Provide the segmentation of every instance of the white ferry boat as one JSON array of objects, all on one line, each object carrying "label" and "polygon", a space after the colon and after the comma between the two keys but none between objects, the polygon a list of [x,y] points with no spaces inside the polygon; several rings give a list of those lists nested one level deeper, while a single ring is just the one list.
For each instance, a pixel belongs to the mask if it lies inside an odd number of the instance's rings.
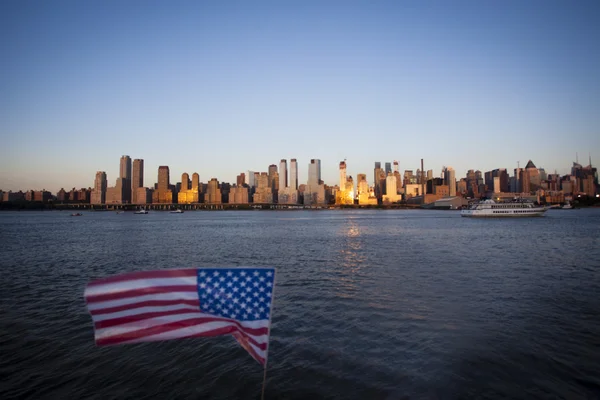
[{"label": "white ferry boat", "polygon": [[461,210],[461,217],[528,217],[543,216],[547,209],[546,207],[537,206],[531,202],[527,201],[518,200],[510,202],[496,202],[490,199],[473,203],[468,208]]},{"label": "white ferry boat", "polygon": [[143,208],[142,208],[139,210],[134,212],[134,214],[148,214],[148,211]]}]

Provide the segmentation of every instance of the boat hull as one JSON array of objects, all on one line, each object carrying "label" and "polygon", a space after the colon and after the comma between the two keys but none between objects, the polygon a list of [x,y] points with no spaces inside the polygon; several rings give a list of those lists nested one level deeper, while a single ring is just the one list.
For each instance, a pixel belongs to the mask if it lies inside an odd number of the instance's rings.
[{"label": "boat hull", "polygon": [[[488,210],[461,210],[461,217],[478,218],[521,218],[540,217],[544,216],[546,209],[532,209],[525,212],[514,212],[515,210],[504,210],[511,212],[497,213],[492,213]],[[517,211],[523,211],[522,209]]]}]

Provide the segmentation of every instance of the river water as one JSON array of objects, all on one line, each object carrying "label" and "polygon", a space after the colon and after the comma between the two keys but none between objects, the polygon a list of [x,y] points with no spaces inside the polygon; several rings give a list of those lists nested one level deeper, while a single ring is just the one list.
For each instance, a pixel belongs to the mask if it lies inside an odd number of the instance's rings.
[{"label": "river water", "polygon": [[273,266],[278,268],[265,399],[321,399],[600,398],[600,210],[576,210],[549,210],[544,218],[489,220],[467,219],[452,211],[383,210],[277,211],[203,211],[174,214],[154,211],[146,215],[87,212],[81,217],[71,217],[69,212],[0,212],[0,398],[63,399],[259,399],[264,370],[229,336],[96,348],[91,321],[82,296],[87,281],[125,271],[206,266]]}]

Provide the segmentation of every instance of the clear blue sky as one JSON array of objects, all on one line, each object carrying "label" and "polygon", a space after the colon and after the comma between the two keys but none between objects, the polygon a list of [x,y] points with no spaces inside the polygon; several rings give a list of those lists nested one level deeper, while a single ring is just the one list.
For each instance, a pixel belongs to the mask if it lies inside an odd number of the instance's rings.
[{"label": "clear blue sky", "polygon": [[242,170],[264,171],[282,158],[298,158],[300,182],[306,182],[309,158],[321,158],[323,179],[329,184],[337,183],[337,163],[347,157],[349,174],[365,173],[372,180],[374,162],[399,160],[401,170],[419,168],[420,157],[437,176],[443,165],[453,166],[461,178],[468,169],[514,168],[532,159],[537,166],[566,173],[575,157],[600,163],[600,1],[591,1],[309,1],[1,1],[0,5],[0,190],[91,187],[96,170],[106,170],[111,186],[117,177],[120,155],[145,159],[145,185],[155,184],[159,165],[170,165],[172,182],[179,181],[182,172],[198,172],[203,183],[214,177],[231,183]]}]

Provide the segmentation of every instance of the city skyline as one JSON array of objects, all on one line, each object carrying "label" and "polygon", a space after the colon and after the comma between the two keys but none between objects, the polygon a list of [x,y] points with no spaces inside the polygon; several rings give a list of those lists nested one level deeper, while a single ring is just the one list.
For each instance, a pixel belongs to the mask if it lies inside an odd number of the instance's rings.
[{"label": "city skyline", "polygon": [[[200,182],[206,184],[212,179],[236,185],[238,174],[243,173],[254,172],[259,173],[268,172],[271,167],[276,166],[279,173],[283,161],[287,167],[287,179],[279,174],[278,182],[282,183],[282,178],[290,186],[292,169],[286,161],[293,160],[297,166],[294,172],[298,174],[297,185],[307,184],[309,180],[310,165],[315,158],[311,158],[304,163],[296,158],[286,159],[281,158],[275,163],[267,163],[261,167],[252,169],[247,168],[238,172],[232,179],[224,179],[219,176],[209,176],[194,168],[183,171],[173,171],[167,163],[149,163],[140,155],[133,156],[120,154],[118,166],[115,162],[107,163],[107,167],[99,168],[87,179],[88,183],[80,186],[67,184],[55,188],[47,185],[40,187],[23,187],[11,188],[0,183],[0,190],[16,192],[30,190],[46,190],[56,194],[60,189],[81,188],[94,188],[97,183],[97,174],[102,171],[109,187],[114,187],[116,182],[123,177],[123,173],[130,175],[125,187],[129,188],[130,193],[124,196],[134,199],[135,196],[131,187],[132,176],[144,185],[137,187],[154,187],[159,181],[160,169],[166,168],[164,187],[167,178],[171,185],[179,182],[182,175],[193,173],[199,175]],[[369,186],[375,186],[373,174],[373,166],[379,163],[385,172],[385,164],[398,163],[398,169],[402,175],[405,171],[411,171],[415,174],[420,168],[420,163],[414,167],[402,166],[402,161],[395,159],[388,161],[383,159],[379,161],[373,161],[370,166],[352,168],[351,160],[346,161],[347,165],[346,176],[353,177],[356,189],[358,175],[366,173],[366,180]],[[474,166],[460,173],[451,165],[443,163],[437,169],[429,166],[426,159],[424,171],[432,171],[434,177],[443,177],[443,168],[452,168],[455,180],[465,177],[470,170],[484,172],[505,168],[511,176],[517,167],[496,166],[489,169],[482,169]],[[560,175],[568,175],[574,162],[578,161],[581,165],[586,166],[591,162],[595,166],[590,152],[588,156],[583,158],[577,154],[573,160],[566,166],[558,168],[549,168],[540,164],[533,158],[518,162],[521,168],[525,168],[527,163],[533,160],[538,167],[544,169],[547,174],[552,174],[556,172]],[[340,181],[339,170],[340,161],[335,162],[336,165],[324,164],[330,168],[322,169],[323,159],[316,159],[319,163],[318,171],[321,178],[326,185],[331,186],[339,185]],[[123,163],[123,157],[129,158],[129,166],[125,167]],[[322,178],[328,175],[336,175],[329,181]],[[157,165],[152,169],[148,165]],[[135,173],[139,170],[141,177]],[[138,168],[134,167],[137,162]],[[113,168],[108,168],[113,164]]]},{"label": "city skyline", "polygon": [[158,165],[169,165],[172,177],[197,170],[205,183],[212,177],[232,183],[241,171],[262,171],[280,159],[298,159],[298,182],[307,182],[307,164],[312,159],[322,159],[322,180],[336,183],[338,160],[349,160],[349,176],[365,173],[370,182],[373,161],[400,161],[400,170],[419,168],[421,157],[437,175],[443,166],[452,166],[459,177],[472,168],[486,171],[498,168],[513,169],[531,159],[551,172],[567,173],[577,152],[582,163],[599,159],[600,57],[594,37],[600,36],[600,2],[519,2],[486,3],[459,0],[455,2],[278,2],[172,3],[122,2],[83,3],[64,1],[35,3],[7,2],[0,4],[3,37],[0,47],[4,62],[0,83],[3,94],[0,104],[0,190],[45,189],[55,191],[62,187],[89,187],[97,170],[106,171],[111,186],[120,171],[112,161],[124,154],[144,159],[144,182],[153,182]]}]

